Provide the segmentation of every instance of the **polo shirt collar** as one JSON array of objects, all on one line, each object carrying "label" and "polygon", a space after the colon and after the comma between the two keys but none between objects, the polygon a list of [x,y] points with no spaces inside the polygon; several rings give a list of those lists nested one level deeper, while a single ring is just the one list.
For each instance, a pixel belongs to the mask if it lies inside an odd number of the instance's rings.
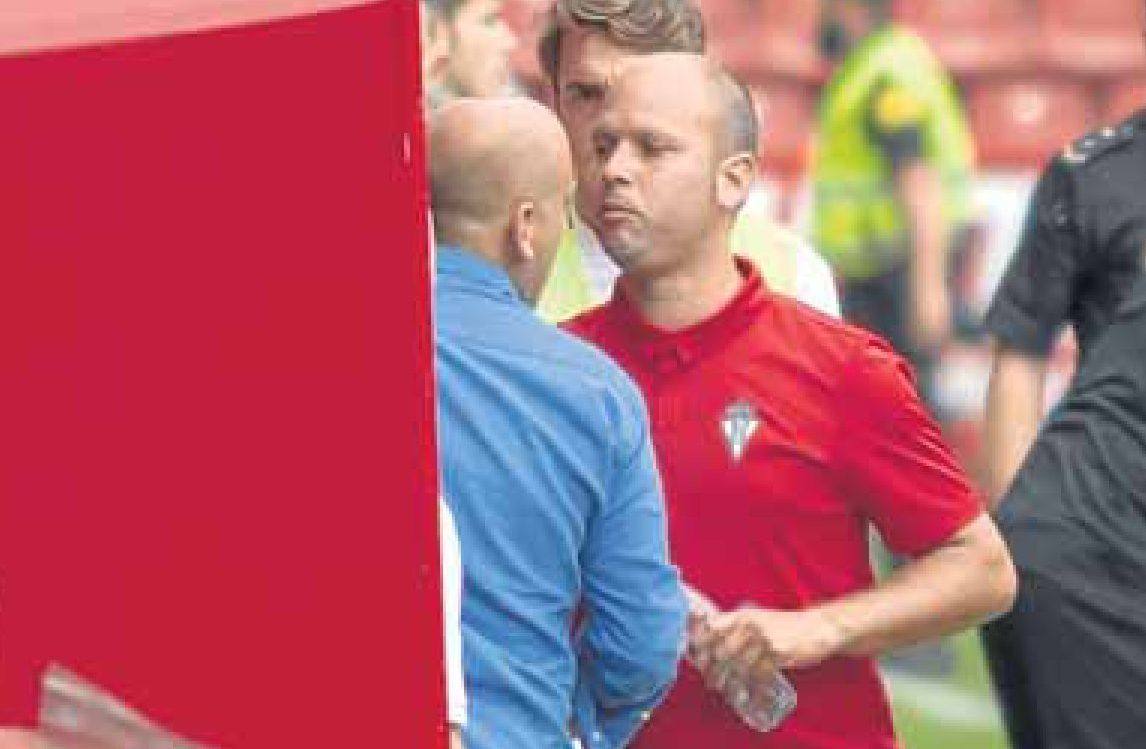
[{"label": "polo shirt collar", "polygon": [[439,284],[455,288],[459,288],[501,300],[519,302],[523,301],[519,292],[504,269],[472,252],[457,246],[439,245],[435,253],[435,278]]},{"label": "polo shirt collar", "polygon": [[609,304],[614,321],[628,342],[630,350],[650,369],[658,374],[668,374],[686,369],[699,358],[721,348],[753,323],[767,304],[770,294],[756,267],[747,259],[736,257],[736,264],[742,278],[741,288],[723,308],[706,319],[681,330],[669,331],[647,322],[636,307],[630,303],[620,285],[616,286],[613,297]]}]

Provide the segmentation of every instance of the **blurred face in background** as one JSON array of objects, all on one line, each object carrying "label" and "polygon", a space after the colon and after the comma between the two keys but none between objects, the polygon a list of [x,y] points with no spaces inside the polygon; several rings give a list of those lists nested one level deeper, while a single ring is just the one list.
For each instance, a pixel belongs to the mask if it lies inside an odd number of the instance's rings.
[{"label": "blurred face in background", "polygon": [[714,231],[722,231],[723,214],[717,202],[718,163],[716,130],[722,122],[700,59],[692,55],[657,54],[629,56],[618,70],[618,75],[588,134],[589,152],[578,175],[578,205],[582,219],[593,229],[608,254],[624,272],[636,272],[646,276],[668,273],[689,262],[692,255]]},{"label": "blurred face in background", "polygon": [[501,17],[502,0],[466,0],[460,3],[450,18],[433,21],[428,35],[432,45],[442,45],[446,55],[436,63],[431,62],[430,77],[456,96],[473,97],[489,97],[504,94],[510,78],[510,56],[518,41]]}]

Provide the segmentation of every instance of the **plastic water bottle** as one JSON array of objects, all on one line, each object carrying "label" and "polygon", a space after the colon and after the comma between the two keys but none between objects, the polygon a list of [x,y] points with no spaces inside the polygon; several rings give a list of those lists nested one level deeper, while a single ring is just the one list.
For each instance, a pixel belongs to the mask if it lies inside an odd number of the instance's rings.
[{"label": "plastic water bottle", "polygon": [[797,704],[796,690],[782,673],[777,672],[776,676],[766,689],[757,688],[753,691],[740,679],[732,678],[725,687],[724,694],[727,702],[744,724],[759,732],[769,732],[777,728],[794,710]]},{"label": "plastic water bottle", "polygon": [[[721,690],[726,702],[744,724],[758,732],[769,732],[775,729],[793,712],[797,705],[797,692],[782,672],[777,672],[772,682],[763,689],[759,684],[752,689],[740,675],[731,675]],[[685,588],[690,607],[690,618],[702,621],[709,616],[720,613],[720,609],[708,598],[690,587]]]}]

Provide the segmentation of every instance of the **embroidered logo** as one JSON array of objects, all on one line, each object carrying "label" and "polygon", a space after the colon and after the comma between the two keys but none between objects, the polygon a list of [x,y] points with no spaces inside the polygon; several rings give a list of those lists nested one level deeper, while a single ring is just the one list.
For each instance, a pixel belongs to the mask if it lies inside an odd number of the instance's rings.
[{"label": "embroidered logo", "polygon": [[750,441],[760,425],[760,419],[752,405],[740,399],[727,407],[721,420],[721,429],[731,457],[736,463],[741,460]]}]

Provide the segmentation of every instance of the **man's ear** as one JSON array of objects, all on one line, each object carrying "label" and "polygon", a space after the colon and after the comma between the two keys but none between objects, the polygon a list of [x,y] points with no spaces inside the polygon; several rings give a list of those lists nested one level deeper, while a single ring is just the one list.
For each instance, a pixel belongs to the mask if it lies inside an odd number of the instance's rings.
[{"label": "man's ear", "polygon": [[723,160],[718,169],[717,197],[719,205],[725,210],[732,212],[739,210],[747,200],[757,173],[757,161],[754,155],[747,153],[738,153]]},{"label": "man's ear", "polygon": [[530,263],[536,258],[537,208],[535,202],[529,200],[518,203],[512,215],[510,229],[511,250],[512,256],[510,260],[512,264],[523,263]]}]

